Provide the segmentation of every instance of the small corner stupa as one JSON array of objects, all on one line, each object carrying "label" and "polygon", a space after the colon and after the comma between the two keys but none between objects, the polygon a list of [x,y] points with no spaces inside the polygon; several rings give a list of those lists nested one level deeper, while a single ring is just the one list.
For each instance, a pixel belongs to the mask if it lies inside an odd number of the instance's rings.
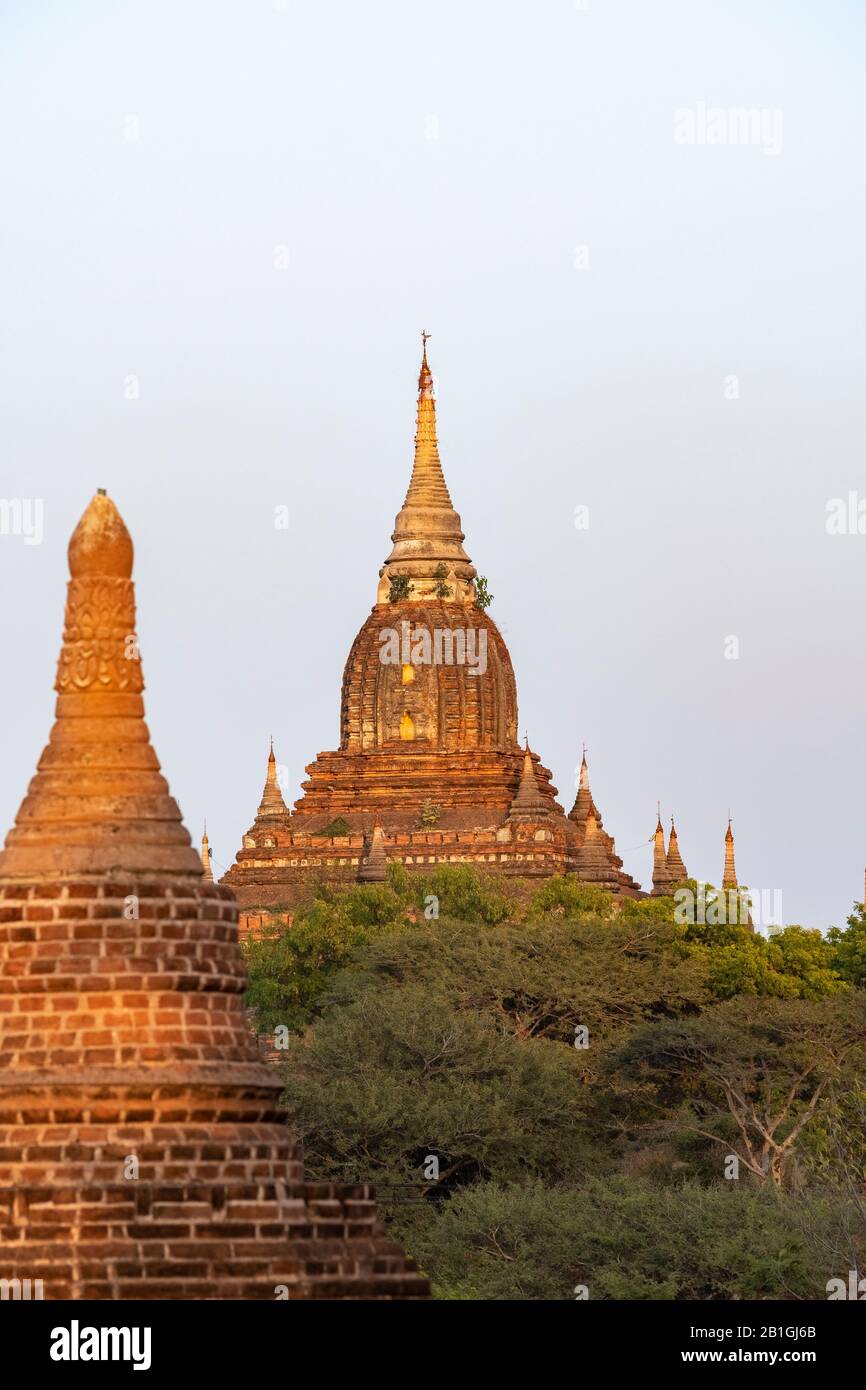
[{"label": "small corner stupa", "polygon": [[425,1298],[429,1286],[395,1242],[384,1236],[368,1187],[306,1183],[299,1146],[281,1121],[280,1078],[261,1061],[243,1006],[245,973],[238,945],[237,906],[230,890],[210,882],[205,854],[195,850],[164,779],[144,721],[142,668],[136,639],[132,541],[114,503],[100,490],[73,532],[63,641],[57,671],[55,724],[0,858],[0,1268],[5,1278],[41,1280],[46,1299]]},{"label": "small corner stupa", "polygon": [[213,882],[214,878],[212,864],[212,852],[207,834],[206,824],[205,824],[202,837],[201,846],[201,859],[204,876],[206,881]]},{"label": "small corner stupa", "polygon": [[674,886],[671,881],[666,851],[664,829],[662,824],[659,805],[657,819],[657,823],[653,839],[653,849],[652,896],[668,896],[672,894]]},{"label": "small corner stupa", "polygon": [[754,933],[754,925],[751,915],[750,896],[747,889],[742,889],[739,885],[735,866],[734,845],[731,818],[729,814],[725,838],[725,847],[722,891],[726,894],[728,909],[728,920],[745,926]]},{"label": "small corner stupa", "polygon": [[666,859],[666,864],[669,884],[674,888],[685,884],[689,877],[679,848],[678,837],[672,815]]},{"label": "small corner stupa", "polygon": [[565,815],[547,767],[519,744],[516,682],[507,646],[487,610],[489,595],[464,547],[465,535],[446,483],[439,454],[434,386],[424,333],[416,412],[414,458],[407,493],[394,525],[391,548],[378,573],[374,605],[352,645],[343,673],[339,748],[321,754],[306,768],[307,776],[291,814],[283,804],[262,805],[222,883],[232,886],[243,908],[300,903],[321,880],[349,884],[379,872],[392,859],[419,873],[439,863],[469,862],[495,874],[531,878],[566,872],[608,883],[618,893],[637,896],[640,887],[626,874],[596,810],[592,853],[577,858],[587,836],[587,817],[580,796],[570,817]]}]

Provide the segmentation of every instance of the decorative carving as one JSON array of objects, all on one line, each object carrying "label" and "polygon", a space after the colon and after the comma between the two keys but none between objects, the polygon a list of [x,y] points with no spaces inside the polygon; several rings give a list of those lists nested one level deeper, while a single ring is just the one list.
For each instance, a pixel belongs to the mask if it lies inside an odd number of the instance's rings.
[{"label": "decorative carving", "polygon": [[82,691],[95,687],[105,690],[140,693],[144,687],[140,657],[135,630],[134,584],[129,579],[101,576],[70,579],[68,587],[63,645],[59,657],[55,689],[59,692]]}]

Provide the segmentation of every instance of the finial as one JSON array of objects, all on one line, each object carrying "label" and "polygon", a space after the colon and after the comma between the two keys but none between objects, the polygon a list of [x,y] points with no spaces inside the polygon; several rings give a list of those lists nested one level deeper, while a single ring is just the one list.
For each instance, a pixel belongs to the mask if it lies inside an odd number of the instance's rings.
[{"label": "finial", "polygon": [[427,342],[432,335],[426,331],[422,331],[423,356],[426,362],[426,346]]},{"label": "finial", "polygon": [[88,577],[106,577],[127,579],[131,578],[133,563],[133,548],[130,535],[113,502],[104,489],[99,489],[83,514],[70,539],[68,550],[70,572],[73,579]]}]

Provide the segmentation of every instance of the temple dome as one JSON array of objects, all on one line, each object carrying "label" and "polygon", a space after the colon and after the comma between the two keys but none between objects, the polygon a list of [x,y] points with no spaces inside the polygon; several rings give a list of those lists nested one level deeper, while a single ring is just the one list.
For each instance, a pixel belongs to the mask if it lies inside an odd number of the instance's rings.
[{"label": "temple dome", "polygon": [[[517,703],[515,676],[506,645],[493,620],[476,606],[428,601],[376,604],[354,641],[344,670],[341,706],[341,749],[348,751],[366,751],[412,741],[432,750],[516,749]],[[411,741],[400,734],[407,713],[415,730]]]}]

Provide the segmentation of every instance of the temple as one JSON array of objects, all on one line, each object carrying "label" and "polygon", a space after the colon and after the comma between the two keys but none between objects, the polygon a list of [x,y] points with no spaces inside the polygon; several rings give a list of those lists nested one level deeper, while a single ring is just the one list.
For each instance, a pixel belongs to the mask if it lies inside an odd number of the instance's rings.
[{"label": "temple", "polygon": [[[370,1188],[306,1182],[299,1146],[280,1118],[281,1080],[262,1060],[243,1008],[245,974],[238,942],[238,907],[229,888],[210,882],[208,845],[195,850],[159,766],[144,719],[142,668],[137,646],[131,538],[112,501],[100,491],[72,534],[64,636],[57,671],[56,721],[0,858],[0,1264],[5,1279],[41,1280],[45,1299],[426,1298],[429,1283],[380,1226]],[[263,822],[275,817],[279,794],[269,773],[260,811]]]},{"label": "temple", "polygon": [[625,871],[590,793],[585,755],[575,804],[567,816],[538,753],[519,744],[516,684],[508,649],[488,611],[487,589],[464,547],[465,536],[444,477],[438,447],[434,392],[425,337],[418,389],[414,460],[407,493],[395,523],[391,549],[379,571],[374,606],[351,647],[343,674],[339,748],[319,755],[307,768],[301,796],[289,812],[275,777],[271,750],[264,796],[233,864],[221,881],[232,888],[243,907],[293,906],[310,896],[319,882],[377,881],[393,859],[418,872],[440,863],[469,862],[495,874],[528,879],[568,873],[626,896],[639,895],[639,886]]}]

